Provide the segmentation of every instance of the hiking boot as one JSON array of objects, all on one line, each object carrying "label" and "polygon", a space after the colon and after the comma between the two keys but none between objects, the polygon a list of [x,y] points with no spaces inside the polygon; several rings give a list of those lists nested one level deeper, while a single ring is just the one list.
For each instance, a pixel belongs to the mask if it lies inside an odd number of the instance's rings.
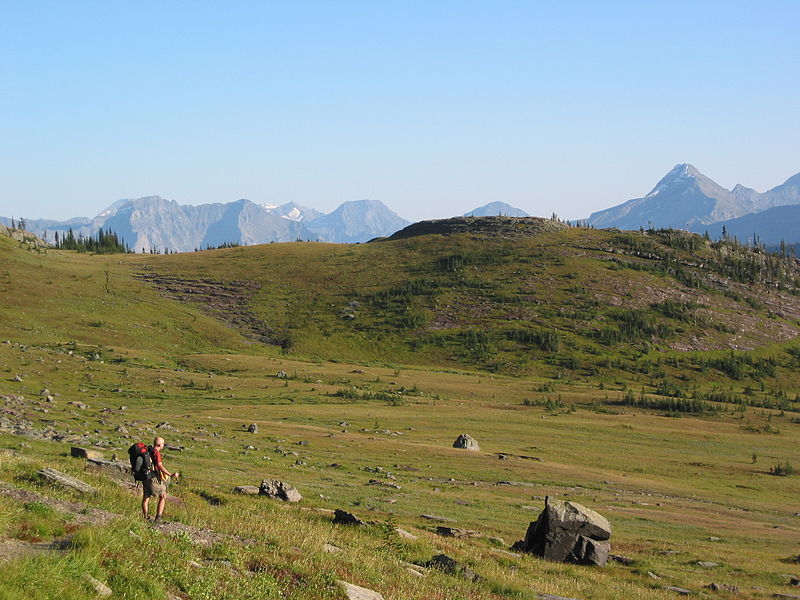
[{"label": "hiking boot", "polygon": [[163,521],[162,516],[160,515],[156,515],[153,521],[155,523],[162,523]]}]

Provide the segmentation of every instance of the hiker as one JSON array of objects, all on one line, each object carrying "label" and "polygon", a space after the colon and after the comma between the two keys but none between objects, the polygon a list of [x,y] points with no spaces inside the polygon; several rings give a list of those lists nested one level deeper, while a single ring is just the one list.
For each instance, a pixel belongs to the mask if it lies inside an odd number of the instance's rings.
[{"label": "hiker", "polygon": [[165,444],[164,439],[160,437],[155,437],[152,448],[148,448],[152,461],[152,469],[143,483],[142,511],[145,519],[149,519],[148,505],[150,496],[158,496],[158,501],[154,522],[161,522],[164,509],[167,497],[167,481],[169,477],[179,478],[179,472],[171,473],[163,466],[161,452]]}]

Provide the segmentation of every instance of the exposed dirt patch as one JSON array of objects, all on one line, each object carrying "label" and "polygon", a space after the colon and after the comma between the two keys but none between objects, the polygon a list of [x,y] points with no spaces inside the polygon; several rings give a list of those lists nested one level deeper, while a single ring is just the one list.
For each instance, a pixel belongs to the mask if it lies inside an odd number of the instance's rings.
[{"label": "exposed dirt patch", "polygon": [[250,308],[250,302],[253,296],[260,288],[261,284],[251,281],[238,281],[222,282],[209,279],[186,279],[157,273],[151,270],[134,274],[134,277],[150,284],[164,296],[182,303],[191,303],[207,314],[237,330],[247,337],[262,343],[273,344],[279,343],[270,327],[254,315]]}]

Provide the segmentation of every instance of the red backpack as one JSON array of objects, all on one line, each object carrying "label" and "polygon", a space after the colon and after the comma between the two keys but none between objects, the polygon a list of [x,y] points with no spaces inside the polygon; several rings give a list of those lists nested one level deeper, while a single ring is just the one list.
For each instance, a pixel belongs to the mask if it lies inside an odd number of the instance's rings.
[{"label": "red backpack", "polygon": [[128,451],[130,460],[131,468],[135,481],[145,481],[151,478],[155,475],[150,448],[142,442],[137,442],[130,447]]}]

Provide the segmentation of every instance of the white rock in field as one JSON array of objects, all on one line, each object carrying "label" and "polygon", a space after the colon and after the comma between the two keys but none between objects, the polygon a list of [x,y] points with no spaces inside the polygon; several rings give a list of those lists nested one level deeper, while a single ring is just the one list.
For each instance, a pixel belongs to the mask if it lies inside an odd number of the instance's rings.
[{"label": "white rock in field", "polygon": [[383,600],[382,595],[374,591],[340,580],[337,582],[344,590],[347,596],[348,600]]}]

